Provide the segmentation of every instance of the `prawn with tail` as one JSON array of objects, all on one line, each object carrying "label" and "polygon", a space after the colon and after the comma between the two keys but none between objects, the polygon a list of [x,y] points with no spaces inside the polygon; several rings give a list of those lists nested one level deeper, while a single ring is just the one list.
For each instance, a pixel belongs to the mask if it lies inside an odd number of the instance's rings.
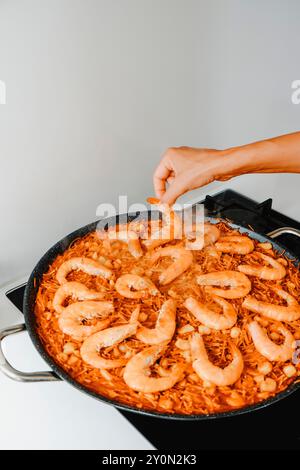
[{"label": "prawn with tail", "polygon": [[190,297],[185,300],[184,305],[195,317],[199,321],[204,325],[215,330],[222,330],[232,328],[235,324],[237,320],[237,314],[233,306],[229,302],[224,299],[214,295],[211,295],[212,299],[223,309],[223,314],[216,313],[204,304],[199,302],[194,298]]},{"label": "prawn with tail", "polygon": [[152,345],[170,341],[175,333],[176,325],[176,305],[175,301],[170,299],[164,302],[159,312],[155,327],[151,329],[144,327],[139,328],[136,334],[137,339],[141,341],[146,344],[152,344]]},{"label": "prawn with tail", "polygon": [[111,240],[120,240],[126,243],[127,243],[129,252],[130,252],[133,257],[138,258],[142,257],[144,253],[143,252],[138,234],[136,232],[129,230],[125,230],[117,231],[113,230],[108,232],[108,238]]},{"label": "prawn with tail", "polygon": [[61,284],[67,283],[67,277],[69,273],[75,270],[80,270],[88,274],[95,276],[100,276],[106,279],[111,279],[113,276],[113,272],[108,268],[97,261],[86,257],[73,257],[61,264],[57,271],[56,275],[57,281]]},{"label": "prawn with tail", "polygon": [[208,247],[212,245],[219,239],[220,235],[220,230],[215,225],[208,223],[204,223],[202,224],[196,224],[186,230],[186,235],[187,239],[185,243],[185,247],[190,250],[201,250],[206,247]]},{"label": "prawn with tail", "polygon": [[254,345],[258,352],[271,361],[280,361],[284,362],[292,358],[294,352],[295,342],[293,335],[291,334],[289,330],[281,325],[277,327],[278,332],[282,334],[284,338],[284,343],[279,345],[275,343],[268,337],[267,333],[256,321],[252,321],[248,326],[249,332],[253,341]]},{"label": "prawn with tail", "polygon": [[55,311],[61,314],[65,308],[63,304],[69,296],[70,298],[78,300],[99,300],[103,299],[104,294],[103,293],[88,289],[84,284],[77,282],[73,281],[71,282],[67,282],[63,284],[59,287],[55,293],[52,304]]},{"label": "prawn with tail", "polygon": [[149,368],[155,364],[155,363],[163,353],[166,347],[165,343],[158,345],[154,345],[145,349],[138,353],[129,360],[124,370],[123,378],[128,387],[136,391],[144,393],[154,393],[167,390],[173,387],[183,376],[186,367],[184,364],[178,363],[172,366],[171,370],[166,372],[164,377],[151,377],[148,375],[150,372]]},{"label": "prawn with tail", "polygon": [[282,264],[278,261],[271,257],[259,252],[255,253],[265,262],[272,267],[264,266],[256,266],[249,264],[242,264],[238,266],[238,270],[242,273],[247,275],[259,277],[260,279],[267,280],[280,280],[284,278],[286,274],[286,270]]},{"label": "prawn with tail", "polygon": [[166,285],[170,283],[186,271],[190,267],[193,262],[193,255],[191,251],[186,249],[182,247],[174,246],[169,247],[161,248],[151,257],[151,264],[154,265],[160,258],[165,257],[170,257],[173,259],[173,263],[160,274],[159,279],[159,283],[162,285]]},{"label": "prawn with tail", "polygon": [[194,333],[190,340],[191,352],[193,360],[192,366],[196,373],[202,380],[210,382],[218,386],[226,386],[234,384],[240,377],[244,368],[244,361],[241,353],[234,343],[230,342],[229,346],[232,354],[232,360],[230,364],[223,369],[212,364],[208,357],[202,336],[198,333]]},{"label": "prawn with tail", "polygon": [[124,325],[116,326],[100,331],[86,338],[81,347],[80,352],[82,358],[86,363],[95,368],[102,369],[111,369],[124,366],[127,362],[127,359],[123,358],[113,359],[108,359],[101,357],[100,353],[101,349],[116,345],[135,334],[137,330],[138,324],[137,318],[139,313],[139,306],[133,312],[129,323]]},{"label": "prawn with tail", "polygon": [[[109,315],[113,313],[114,309],[112,302],[104,301],[91,301],[76,302],[66,307],[61,314],[58,320],[59,327],[64,334],[67,334],[76,340],[81,341],[87,337],[109,326],[110,320]],[[84,323],[86,321],[93,321],[91,325]]]},{"label": "prawn with tail", "polygon": [[[244,274],[240,272],[226,270],[224,271],[218,271],[205,274],[197,276],[197,283],[202,286],[205,286],[206,290],[211,294],[228,299],[233,299],[243,297],[249,293],[251,289],[251,282],[248,277]],[[219,287],[230,287],[228,289],[223,289]],[[212,287],[217,285],[218,287]]]},{"label": "prawn with tail", "polygon": [[134,299],[138,299],[152,295],[154,296],[159,295],[159,291],[151,280],[145,277],[133,274],[124,274],[118,278],[115,284],[115,288],[118,293],[122,296],[128,298]]},{"label": "prawn with tail", "polygon": [[215,245],[216,249],[224,253],[236,254],[243,255],[251,253],[254,249],[255,246],[253,241],[249,237],[241,236],[226,236],[219,238]]},{"label": "prawn with tail", "polygon": [[290,322],[298,320],[300,317],[300,306],[298,302],[292,295],[285,291],[281,289],[276,287],[272,287],[272,289],[276,294],[287,302],[287,306],[273,304],[268,302],[258,300],[252,296],[248,296],[243,302],[242,307],[268,318],[279,321],[283,321]]}]

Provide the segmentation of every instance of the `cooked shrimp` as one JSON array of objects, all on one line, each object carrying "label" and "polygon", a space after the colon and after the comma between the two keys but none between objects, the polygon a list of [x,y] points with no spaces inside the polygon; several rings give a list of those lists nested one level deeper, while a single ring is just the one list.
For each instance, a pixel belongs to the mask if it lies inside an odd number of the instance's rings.
[{"label": "cooked shrimp", "polygon": [[86,286],[78,282],[73,281],[71,282],[67,282],[59,287],[56,292],[53,299],[53,308],[59,313],[63,312],[64,308],[63,304],[68,297],[79,300],[99,300],[103,298],[103,293],[88,289]]},{"label": "cooked shrimp", "polygon": [[100,276],[106,279],[110,279],[113,274],[111,270],[97,261],[89,258],[83,257],[74,257],[64,262],[57,270],[56,277],[59,283],[63,284],[67,281],[67,277],[70,272],[74,270],[79,270],[83,271],[88,274],[96,276]]},{"label": "cooked shrimp", "polygon": [[[81,347],[80,352],[82,358],[85,362],[93,367],[100,369],[110,369],[124,366],[128,360],[124,358],[116,359],[106,359],[100,356],[100,350],[104,348],[113,346],[118,344],[127,338],[135,334],[138,326],[138,321],[131,321],[130,323],[105,329],[94,334],[85,339]],[[135,316],[135,310],[132,316]]]},{"label": "cooked shrimp", "polygon": [[139,328],[136,335],[137,339],[147,344],[157,344],[171,340],[174,334],[176,327],[176,304],[174,300],[166,300],[162,306],[158,315],[155,327],[150,329],[150,328],[143,327]]},{"label": "cooked shrimp", "polygon": [[[214,244],[218,239],[220,235],[220,230],[215,225],[208,223],[202,224],[196,224],[186,231],[187,240],[185,244],[186,248],[192,250],[200,250],[204,247]],[[190,238],[195,238],[195,241],[189,241]]]},{"label": "cooked shrimp", "polygon": [[243,264],[238,266],[238,270],[243,273],[249,275],[255,276],[265,280],[280,280],[286,275],[286,271],[283,265],[273,258],[262,253],[258,252],[256,253],[267,263],[273,267],[262,266],[246,265]]},{"label": "cooked shrimp", "polygon": [[[207,286],[206,289],[209,293],[228,299],[233,299],[245,296],[250,292],[251,288],[251,283],[245,274],[233,271],[225,270],[227,271],[219,271],[201,275],[197,277],[197,284]],[[212,287],[210,286],[219,286],[230,287],[230,289],[223,289]]]},{"label": "cooked shrimp", "polygon": [[212,295],[213,300],[222,307],[224,313],[220,314],[215,312],[209,308],[204,304],[202,304],[192,297],[189,297],[185,300],[184,305],[201,323],[208,327],[216,330],[220,330],[232,328],[235,324],[237,320],[237,314],[233,306],[227,301],[219,297]]},{"label": "cooked shrimp", "polygon": [[220,256],[220,252],[218,252],[214,245],[209,245],[204,248],[205,253],[208,257],[218,259]]},{"label": "cooked shrimp", "polygon": [[277,305],[262,301],[257,300],[255,297],[251,296],[247,297],[241,305],[249,310],[262,315],[269,318],[279,321],[285,321],[289,322],[297,320],[300,318],[300,306],[296,299],[291,295],[285,291],[276,287],[271,288],[276,292],[278,296],[282,298],[287,302],[287,306]]},{"label": "cooked shrimp", "polygon": [[150,279],[133,274],[125,274],[118,278],[115,284],[115,288],[120,295],[127,298],[138,299],[144,297],[148,295],[158,295],[159,291]]},{"label": "cooked shrimp", "polygon": [[[108,317],[114,310],[113,303],[106,301],[83,301],[74,303],[66,307],[57,321],[62,332],[71,336],[76,340],[81,341],[85,338],[109,326],[110,320]],[[83,322],[86,320],[94,320],[92,325],[88,325]]]},{"label": "cooked shrimp", "polygon": [[161,285],[165,285],[170,283],[188,269],[191,265],[193,261],[193,255],[191,251],[181,247],[171,246],[170,247],[162,248],[157,251],[151,258],[152,265],[154,264],[162,257],[171,257],[174,261],[171,265],[162,272],[159,277],[159,281]]},{"label": "cooked shrimp", "polygon": [[158,209],[162,213],[163,219],[163,224],[162,228],[161,228],[151,235],[150,239],[142,241],[148,250],[151,250],[168,242],[174,239],[181,238],[182,232],[182,222],[180,218],[171,207],[167,204],[162,204],[158,199],[154,198],[148,198],[147,201],[151,204],[156,204]]},{"label": "cooked shrimp", "polygon": [[230,253],[243,255],[251,253],[254,249],[254,243],[249,237],[241,236],[225,236],[220,238],[215,244],[216,249],[224,253]]},{"label": "cooked shrimp", "polygon": [[143,251],[140,242],[138,234],[133,231],[127,230],[117,231],[113,230],[108,232],[108,238],[111,239],[115,239],[123,241],[127,243],[129,252],[136,258],[141,258],[139,257],[143,256]]},{"label": "cooked shrimp", "polygon": [[284,337],[284,344],[278,345],[271,340],[263,329],[256,321],[252,321],[248,326],[250,334],[252,338],[254,345],[258,352],[271,361],[280,361],[284,362],[292,358],[294,350],[294,338],[290,331],[282,326],[278,326],[278,330]]},{"label": "cooked shrimp", "polygon": [[215,225],[210,223],[205,223],[204,226],[204,246],[208,246],[213,244],[218,240],[220,236],[220,232],[219,228]]},{"label": "cooked shrimp", "polygon": [[157,360],[162,354],[165,348],[164,344],[152,346],[143,350],[131,358],[128,362],[124,370],[123,379],[128,386],[134,390],[144,393],[154,393],[166,390],[172,388],[182,377],[185,367],[183,364],[175,364],[168,374],[166,370],[166,376],[157,378],[147,376],[149,369]]},{"label": "cooked shrimp", "polygon": [[232,360],[230,364],[223,369],[212,364],[208,357],[202,336],[198,333],[194,333],[190,341],[193,361],[193,367],[198,376],[204,381],[208,381],[218,386],[226,386],[234,384],[239,378],[243,372],[244,364],[241,352],[239,350],[234,343],[230,342],[230,348],[232,355]]}]

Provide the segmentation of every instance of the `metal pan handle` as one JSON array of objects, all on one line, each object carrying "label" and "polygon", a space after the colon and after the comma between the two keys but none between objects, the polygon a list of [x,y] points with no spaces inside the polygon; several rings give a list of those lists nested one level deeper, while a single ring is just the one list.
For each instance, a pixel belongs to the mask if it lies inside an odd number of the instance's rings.
[{"label": "metal pan handle", "polygon": [[290,227],[281,227],[283,228],[279,228],[268,233],[267,234],[268,237],[272,238],[276,238],[281,235],[286,234],[290,234],[300,237],[300,230]]},{"label": "metal pan handle", "polygon": [[24,323],[1,329],[0,332],[0,369],[5,375],[14,380],[24,382],[31,382],[52,381],[56,381],[61,379],[52,371],[48,371],[29,373],[22,372],[15,369],[7,360],[3,352],[2,345],[3,339],[10,335],[27,330],[26,329],[26,325]]}]

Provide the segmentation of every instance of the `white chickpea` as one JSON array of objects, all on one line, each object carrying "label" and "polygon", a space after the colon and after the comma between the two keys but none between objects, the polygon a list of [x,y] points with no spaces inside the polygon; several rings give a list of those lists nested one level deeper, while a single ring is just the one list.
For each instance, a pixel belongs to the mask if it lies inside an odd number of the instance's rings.
[{"label": "white chickpea", "polygon": [[203,335],[207,335],[211,333],[211,329],[208,327],[204,325],[200,325],[198,328],[199,333]]},{"label": "white chickpea", "polygon": [[189,333],[194,331],[194,327],[192,325],[188,324],[185,325],[178,330],[179,334],[184,334]]},{"label": "white chickpea", "polygon": [[257,375],[255,376],[254,377],[254,381],[258,384],[262,383],[264,380],[264,375]]},{"label": "white chickpea", "polygon": [[272,370],[272,364],[270,362],[266,361],[265,361],[257,367],[257,369],[261,374],[265,375],[269,374]]},{"label": "white chickpea", "polygon": [[276,381],[270,378],[266,378],[262,383],[261,381],[260,388],[261,392],[273,392],[276,390],[277,384],[276,386]]},{"label": "white chickpea", "polygon": [[285,375],[289,378],[295,375],[296,373],[297,372],[295,367],[291,364],[284,366],[283,371]]},{"label": "white chickpea", "polygon": [[205,388],[209,388],[214,387],[214,384],[212,382],[205,380],[203,382],[203,387]]},{"label": "white chickpea", "polygon": [[236,339],[240,336],[241,332],[241,329],[238,327],[233,327],[230,332],[230,334],[231,338]]},{"label": "white chickpea", "polygon": [[65,344],[63,349],[63,353],[69,355],[75,352],[75,344],[71,342],[69,342]]},{"label": "white chickpea", "polygon": [[190,344],[188,340],[185,340],[178,338],[175,343],[175,346],[180,349],[189,351],[190,349]]}]

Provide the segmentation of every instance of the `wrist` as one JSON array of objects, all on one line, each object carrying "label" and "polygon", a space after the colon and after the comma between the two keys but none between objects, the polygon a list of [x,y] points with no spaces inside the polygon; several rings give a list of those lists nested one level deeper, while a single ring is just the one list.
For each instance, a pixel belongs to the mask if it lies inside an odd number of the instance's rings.
[{"label": "wrist", "polygon": [[230,148],[224,151],[223,153],[226,160],[226,168],[232,172],[234,176],[250,173],[261,173],[271,171],[273,170],[274,162],[277,149],[277,144],[270,140],[266,140],[246,145]]},{"label": "wrist", "polygon": [[219,157],[219,161],[217,167],[217,172],[216,179],[223,180],[229,179],[232,177],[241,175],[249,172],[251,167],[251,152],[247,149],[243,147],[235,147],[220,151]]}]

